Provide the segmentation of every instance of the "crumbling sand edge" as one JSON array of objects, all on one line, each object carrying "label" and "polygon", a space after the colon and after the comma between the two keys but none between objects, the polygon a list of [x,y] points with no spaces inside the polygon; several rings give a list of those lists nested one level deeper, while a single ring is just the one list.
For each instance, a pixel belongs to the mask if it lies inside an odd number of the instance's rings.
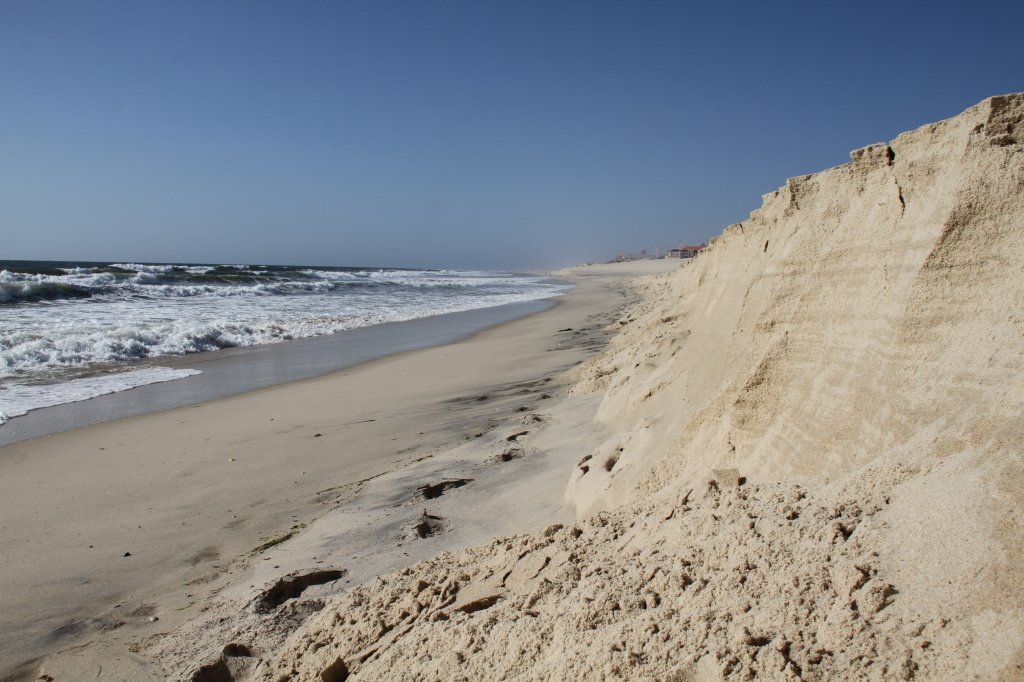
[{"label": "crumbling sand edge", "polygon": [[457,678],[583,679],[593,677],[708,679],[757,675],[771,679],[1020,679],[1024,662],[1024,577],[1021,573],[1022,466],[1024,247],[1024,94],[990,98],[956,117],[854,152],[850,164],[789,181],[743,223],[729,227],[691,267],[652,285],[645,309],[635,313],[608,353],[590,363],[577,391],[605,390],[600,419],[621,428],[611,442],[618,455],[605,481],[578,497],[584,511],[610,510],[538,536],[511,539],[423,564],[333,601],[293,636],[264,678],[380,679]]},{"label": "crumbling sand edge", "polygon": [[790,180],[744,222],[728,228],[691,266],[650,283],[644,303],[624,318],[610,350],[584,367],[574,393],[602,392],[599,420],[615,434],[578,463],[569,487],[581,520],[429,560],[332,599],[275,651],[238,676],[265,680],[424,679],[721,679],[1021,679],[1024,675],[1024,546],[1024,391],[1024,94],[990,98],[958,116],[853,152],[851,164]]}]

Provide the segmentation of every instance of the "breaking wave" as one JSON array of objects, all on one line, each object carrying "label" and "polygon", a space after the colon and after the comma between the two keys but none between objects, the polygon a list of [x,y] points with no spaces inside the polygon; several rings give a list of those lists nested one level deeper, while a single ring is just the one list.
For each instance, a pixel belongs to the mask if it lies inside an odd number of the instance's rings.
[{"label": "breaking wave", "polygon": [[21,385],[17,384],[0,387],[0,425],[6,423],[10,418],[23,415],[33,410],[71,402],[76,402],[149,384],[170,381],[200,374],[199,370],[158,367],[148,367],[130,371],[75,379],[58,384],[40,385]]},{"label": "breaking wave", "polygon": [[0,409],[4,409],[3,390],[17,384],[62,383],[97,365],[105,368],[143,359],[278,342],[333,333],[348,329],[556,296],[566,288],[539,277],[477,271],[332,268],[285,266],[145,264],[129,263],[47,263],[22,261],[0,263]]}]

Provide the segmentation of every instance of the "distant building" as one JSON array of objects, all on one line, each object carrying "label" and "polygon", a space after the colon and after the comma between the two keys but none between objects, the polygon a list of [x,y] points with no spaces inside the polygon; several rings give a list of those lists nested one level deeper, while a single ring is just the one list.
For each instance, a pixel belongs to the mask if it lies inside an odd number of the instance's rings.
[{"label": "distant building", "polygon": [[699,252],[708,246],[704,243],[697,245],[680,245],[680,247],[669,250],[665,258],[692,258]]}]

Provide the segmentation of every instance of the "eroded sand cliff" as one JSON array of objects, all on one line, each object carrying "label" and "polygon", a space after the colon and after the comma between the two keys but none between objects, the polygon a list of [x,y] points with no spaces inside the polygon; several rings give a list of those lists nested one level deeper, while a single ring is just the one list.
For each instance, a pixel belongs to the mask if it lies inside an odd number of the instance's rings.
[{"label": "eroded sand cliff", "polygon": [[[579,522],[436,558],[354,589],[312,616],[254,674],[267,679],[711,679],[760,675],[768,679],[1021,679],[1024,675],[1024,466],[1024,94],[990,98],[956,117],[853,152],[850,164],[788,181],[744,222],[730,227],[685,269],[645,281],[643,302],[619,321],[620,332],[607,352],[580,367],[574,395],[604,391],[599,418],[616,435],[582,457],[567,488],[579,511]],[[222,670],[245,668],[225,658]]]}]

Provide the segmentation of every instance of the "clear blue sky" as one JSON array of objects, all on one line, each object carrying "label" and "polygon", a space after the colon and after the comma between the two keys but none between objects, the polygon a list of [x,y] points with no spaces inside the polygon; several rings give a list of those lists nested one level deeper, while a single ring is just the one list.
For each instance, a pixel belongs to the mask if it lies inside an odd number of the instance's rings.
[{"label": "clear blue sky", "polygon": [[615,253],[707,239],[760,205],[760,195],[782,185],[786,178],[846,162],[849,150],[958,113],[988,95],[1024,90],[1024,2],[775,2],[394,2],[114,2],[7,0],[0,4],[0,258],[479,267],[543,267],[611,258]]}]

